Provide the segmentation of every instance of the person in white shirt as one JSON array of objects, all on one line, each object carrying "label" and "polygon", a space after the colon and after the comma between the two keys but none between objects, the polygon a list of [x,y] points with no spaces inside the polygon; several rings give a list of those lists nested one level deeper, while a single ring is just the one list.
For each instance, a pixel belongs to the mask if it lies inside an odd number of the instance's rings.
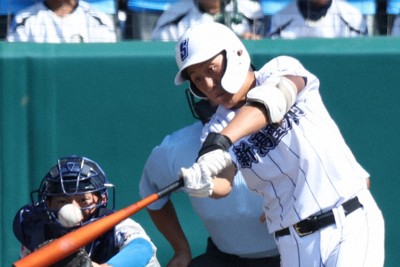
[{"label": "person in white shirt", "polygon": [[313,37],[329,38],[342,37],[349,37],[364,36],[368,35],[367,22],[359,10],[346,1],[340,0],[295,0],[272,17],[270,26],[267,37],[274,38],[283,38],[287,39]]},{"label": "person in white shirt", "polygon": [[[262,198],[248,189],[240,172],[235,177],[234,187],[230,195],[223,199],[199,198],[193,197],[189,198],[194,210],[202,221],[209,235],[206,251],[192,260],[191,250],[185,234],[182,229],[171,198],[167,196],[148,206],[149,215],[157,227],[173,248],[174,253],[167,266],[188,266],[192,267],[201,266],[211,267],[216,266],[220,267],[227,266],[244,267],[255,266],[280,267],[280,262],[277,246],[273,237],[268,231],[266,224],[259,219],[262,214]],[[140,182],[140,193],[142,197],[146,197],[178,179],[178,174],[181,167],[188,167],[195,160],[197,152],[201,147],[200,137],[203,126],[214,112],[208,101],[202,100],[197,102],[192,102],[196,116],[201,120],[178,130],[165,137],[161,144],[155,147],[148,158],[144,168]]]},{"label": "person in white shirt", "polygon": [[400,35],[400,15],[397,15],[394,20],[393,25],[391,30],[391,34],[392,36],[396,36],[399,37]]},{"label": "person in white shirt", "polygon": [[175,41],[190,27],[197,24],[216,21],[224,24],[232,28],[236,34],[245,39],[258,39],[262,38],[262,32],[264,29],[262,8],[258,1],[243,0],[239,1],[235,0],[181,0],[172,5],[160,16],[152,33],[152,40]]},{"label": "person in white shirt", "polygon": [[107,14],[95,9],[89,3],[79,0],[44,0],[44,1],[33,5],[17,13],[9,29],[6,39],[9,42],[25,42],[48,43],[82,43],[105,42],[116,42],[117,38],[115,30],[115,24]]}]

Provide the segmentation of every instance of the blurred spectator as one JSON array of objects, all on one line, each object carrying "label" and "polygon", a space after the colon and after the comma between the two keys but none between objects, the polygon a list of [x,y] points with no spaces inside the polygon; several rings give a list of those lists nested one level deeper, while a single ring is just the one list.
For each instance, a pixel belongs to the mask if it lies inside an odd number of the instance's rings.
[{"label": "blurred spectator", "polygon": [[16,13],[25,8],[29,7],[29,6],[41,1],[43,0],[14,0],[2,1],[0,0],[0,36],[1,40],[5,39],[10,25],[12,20]]},{"label": "blurred spectator", "polygon": [[245,39],[259,39],[262,37],[260,34],[264,27],[264,23],[262,9],[259,1],[245,0],[238,1],[234,0],[182,0],[169,7],[161,16],[158,20],[156,25],[152,33],[152,40],[175,41],[189,28],[194,25],[207,22],[217,21],[231,27],[236,34]]},{"label": "blurred spectator", "polygon": [[89,3],[79,0],[44,0],[43,2],[35,4],[17,13],[10,27],[6,40],[10,42],[66,43],[93,42],[116,42],[117,37],[114,23],[107,14],[93,8]]},{"label": "blurred spectator", "polygon": [[[387,35],[389,32],[390,28],[389,24],[391,24],[392,20],[391,21],[392,14],[388,13],[386,0],[377,0],[376,3],[376,14],[374,15],[375,31],[376,29],[375,35]],[[371,34],[371,32],[368,33]]]},{"label": "blurred spectator", "polygon": [[400,37],[400,14],[395,17],[391,31],[391,34],[392,36],[396,36]]},{"label": "blurred spectator", "polygon": [[339,37],[349,37],[364,36],[368,35],[367,22],[359,10],[346,1],[340,0],[295,0],[279,12],[272,16],[270,29],[267,36],[274,38],[291,38],[314,37],[330,38]]}]

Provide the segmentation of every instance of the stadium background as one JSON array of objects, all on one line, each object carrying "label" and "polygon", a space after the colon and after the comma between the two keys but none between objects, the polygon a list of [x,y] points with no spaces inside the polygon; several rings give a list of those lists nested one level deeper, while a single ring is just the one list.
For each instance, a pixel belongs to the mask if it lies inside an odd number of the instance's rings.
[{"label": "stadium background", "polygon": [[[174,87],[173,80],[176,70],[174,58],[174,43],[129,41],[113,44],[12,44],[0,42],[0,203],[0,252],[1,266],[9,266],[18,259],[19,246],[12,232],[12,220],[17,209],[30,201],[29,192],[37,188],[42,177],[55,162],[56,157],[72,154],[82,154],[99,162],[117,188],[117,209],[122,208],[139,200],[138,183],[144,163],[152,148],[160,142],[165,135],[193,121],[184,96],[184,86]],[[372,177],[372,191],[384,214],[386,222],[386,267],[400,267],[398,222],[400,218],[398,186],[400,175],[400,142],[398,136],[400,128],[399,109],[397,103],[400,96],[398,81],[400,66],[400,47],[398,38],[375,36],[366,39],[300,40],[275,40],[245,41],[255,66],[259,67],[274,56],[286,54],[296,57],[321,79],[321,93],[327,106],[356,156]],[[184,194],[174,194],[179,214],[195,255],[203,251],[207,235]],[[158,248],[159,258],[164,267],[172,252],[167,243],[154,227],[144,209],[131,217],[144,226]]]}]

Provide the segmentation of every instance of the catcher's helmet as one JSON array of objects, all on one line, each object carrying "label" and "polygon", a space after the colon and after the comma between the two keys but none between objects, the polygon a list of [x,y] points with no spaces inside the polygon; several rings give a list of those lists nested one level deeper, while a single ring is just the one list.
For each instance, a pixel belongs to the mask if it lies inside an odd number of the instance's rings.
[{"label": "catcher's helmet", "polygon": [[107,188],[109,184],[103,171],[99,165],[94,161],[84,157],[74,156],[67,157],[58,159],[57,165],[53,166],[43,179],[39,189],[39,196],[40,200],[43,200],[53,196],[71,196],[81,194],[98,192],[101,194],[107,194]]},{"label": "catcher's helmet", "polygon": [[[39,189],[31,193],[37,192],[38,196],[38,202],[43,204],[47,208],[46,200],[51,197],[60,196],[71,196],[89,193],[98,193],[104,200],[96,206],[99,207],[106,207],[108,203],[108,188],[114,189],[113,185],[109,183],[104,172],[98,164],[94,161],[85,157],[81,157],[75,155],[62,158],[59,158],[57,164],[51,168],[49,172],[44,177],[40,185]],[[113,201],[115,201],[114,190],[113,192]],[[112,210],[114,207],[114,202],[113,204]]]},{"label": "catcher's helmet", "polygon": [[[219,23],[203,23],[194,26],[186,31],[179,39],[175,47],[175,58],[179,69],[175,79],[175,84],[180,85],[188,79],[185,71],[187,67],[203,62],[210,59],[225,50],[227,64],[226,69],[221,81],[222,88],[226,91],[233,94],[239,91],[244,82],[250,67],[250,57],[248,52],[244,45],[236,34],[228,27]],[[191,92],[196,96],[202,98],[206,97],[191,82],[190,86]]]},{"label": "catcher's helmet", "polygon": [[[31,200],[32,204],[23,206],[16,214],[13,223],[13,229],[14,233],[20,242],[32,251],[45,241],[57,238],[83,225],[99,219],[113,212],[106,207],[110,199],[113,199],[113,210],[115,205],[115,194],[113,185],[108,182],[105,174],[97,163],[87,158],[74,155],[58,159],[57,164],[51,168],[49,172],[44,176],[38,189],[31,192]],[[66,227],[62,225],[58,218],[58,209],[53,209],[49,207],[48,199],[53,197],[62,196],[71,196],[80,195],[86,193],[94,193],[100,196],[101,201],[89,207],[81,207],[82,210],[89,209],[94,211],[89,218],[74,227]],[[108,197],[108,188],[112,189],[112,196]]]}]

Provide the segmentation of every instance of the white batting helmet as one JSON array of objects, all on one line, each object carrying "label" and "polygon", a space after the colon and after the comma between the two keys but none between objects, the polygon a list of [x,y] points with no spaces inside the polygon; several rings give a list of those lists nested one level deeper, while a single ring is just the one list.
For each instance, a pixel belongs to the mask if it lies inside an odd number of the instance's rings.
[{"label": "white batting helmet", "polygon": [[[206,61],[225,50],[227,63],[226,69],[221,81],[221,85],[224,90],[233,94],[239,91],[244,82],[250,67],[250,57],[248,52],[244,45],[235,33],[231,29],[224,25],[219,23],[202,23],[187,30],[179,39],[175,48],[175,57],[179,70],[175,78],[175,84],[179,85],[188,80],[185,70],[189,66]],[[199,97],[204,98],[205,97],[191,82],[190,87],[193,94]]]}]

